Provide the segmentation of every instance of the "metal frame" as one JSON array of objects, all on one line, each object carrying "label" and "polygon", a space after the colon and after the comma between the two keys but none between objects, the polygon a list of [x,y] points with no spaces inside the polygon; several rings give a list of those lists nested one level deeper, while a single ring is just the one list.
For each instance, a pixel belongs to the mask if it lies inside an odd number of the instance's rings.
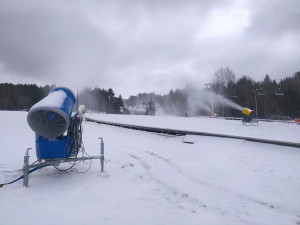
[{"label": "metal frame", "polygon": [[258,125],[259,120],[257,119],[252,119],[250,122],[242,121],[242,124],[246,126],[247,126],[247,124],[255,126],[259,126]]},{"label": "metal frame", "polygon": [[57,165],[61,163],[69,162],[73,162],[78,161],[85,160],[100,159],[101,171],[102,172],[104,172],[104,144],[103,139],[102,137],[98,138],[101,140],[100,145],[100,154],[101,155],[97,156],[86,157],[74,158],[56,159],[50,160],[36,164],[29,165],[29,150],[31,150],[31,148],[28,148],[26,151],[24,158],[23,172],[24,176],[23,181],[23,186],[28,187],[29,175],[29,170],[33,168],[45,167],[46,166]]}]

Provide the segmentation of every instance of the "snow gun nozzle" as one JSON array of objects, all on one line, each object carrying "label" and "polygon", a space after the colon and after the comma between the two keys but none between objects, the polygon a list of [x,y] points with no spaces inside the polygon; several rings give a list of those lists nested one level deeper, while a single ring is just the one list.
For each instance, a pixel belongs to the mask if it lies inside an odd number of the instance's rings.
[{"label": "snow gun nozzle", "polygon": [[245,107],[245,108],[242,109],[242,113],[247,116],[252,118],[253,116],[254,118],[254,111],[250,109]]},{"label": "snow gun nozzle", "polygon": [[52,90],[47,96],[37,103],[31,107],[27,116],[27,121],[32,130],[37,134],[44,137],[50,138],[54,138],[63,135],[69,126],[72,114],[72,111],[76,101],[74,93],[70,89],[63,87],[59,87]]}]

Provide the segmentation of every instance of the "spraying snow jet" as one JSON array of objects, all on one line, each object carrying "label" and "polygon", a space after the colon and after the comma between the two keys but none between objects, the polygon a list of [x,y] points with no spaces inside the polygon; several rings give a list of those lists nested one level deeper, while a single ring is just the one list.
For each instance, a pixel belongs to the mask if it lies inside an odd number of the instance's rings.
[{"label": "spraying snow jet", "polygon": [[214,111],[215,108],[223,107],[226,106],[239,111],[243,111],[243,107],[231,100],[226,98],[226,97],[215,93],[207,89],[199,90],[195,89],[190,89],[189,93],[188,94],[188,110],[191,115],[204,114],[208,114]]},{"label": "spraying snow jet", "polygon": [[240,111],[244,110],[242,109],[244,108],[231,100],[224,97],[225,96],[217,95],[215,93],[212,95],[217,98],[219,102],[225,106],[227,106],[231,108],[236,109]]},{"label": "spraying snow jet", "polygon": [[209,99],[206,98],[205,99],[203,94],[199,92],[199,94],[195,95],[189,96],[187,101],[188,103],[188,110],[191,115],[195,115],[199,113],[200,112],[204,112],[207,114],[211,111],[211,107],[210,104]]}]

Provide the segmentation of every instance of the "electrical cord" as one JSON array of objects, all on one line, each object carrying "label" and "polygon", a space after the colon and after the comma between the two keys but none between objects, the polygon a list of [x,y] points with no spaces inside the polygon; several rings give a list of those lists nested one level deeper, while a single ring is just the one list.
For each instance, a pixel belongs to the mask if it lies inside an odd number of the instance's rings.
[{"label": "electrical cord", "polygon": [[[88,153],[85,150],[85,148],[82,141],[82,125],[81,127],[82,120],[79,114],[76,113],[72,118],[70,124],[68,131],[68,144],[72,154],[75,155],[75,159],[74,163],[70,163],[71,165],[70,167],[66,169],[62,169],[57,166],[54,166],[57,170],[62,171],[66,171],[71,169],[76,165],[84,161],[82,160],[76,160],[78,156],[78,153],[81,152],[83,158],[86,154],[89,158],[90,157]],[[77,172],[80,173],[85,173],[91,168],[92,162],[91,158],[89,168],[82,172]]]},{"label": "electrical cord", "polygon": [[[84,157],[84,154],[88,156],[89,158],[90,156],[86,151],[83,143],[82,142],[82,146],[81,150],[83,154]],[[85,173],[90,170],[90,169],[92,165],[92,161],[90,158],[90,164],[88,168],[84,171],[82,172],[78,172],[77,170],[77,173]]]},{"label": "electrical cord", "polygon": [[54,168],[60,171],[66,171],[71,169],[76,165],[76,161],[78,153],[82,144],[82,140],[81,138],[82,134],[81,129],[81,123],[82,121],[80,116],[77,112],[71,119],[70,124],[68,130],[68,135],[67,133],[68,138],[67,142],[64,148],[64,155],[66,159],[67,157],[66,153],[69,149],[71,157],[73,155],[75,159],[74,163],[70,163],[71,165],[70,167],[66,169],[62,169],[57,166],[54,165]]},{"label": "electrical cord", "polygon": [[[3,186],[17,182],[19,180],[23,179],[24,177],[24,175],[23,175],[18,178],[10,182],[5,183],[1,184],[0,183],[0,188],[4,187]],[[28,171],[28,175],[29,174],[35,171],[44,167],[48,166],[50,165],[44,165],[46,166],[42,166],[34,168]]]}]

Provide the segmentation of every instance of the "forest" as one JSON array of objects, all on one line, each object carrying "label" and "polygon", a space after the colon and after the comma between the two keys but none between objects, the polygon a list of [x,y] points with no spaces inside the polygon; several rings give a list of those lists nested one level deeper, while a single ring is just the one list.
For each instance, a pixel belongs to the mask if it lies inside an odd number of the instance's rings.
[{"label": "forest", "polygon": [[[43,87],[39,87],[35,84],[22,84],[0,83],[0,110],[10,110],[27,111],[36,103],[48,95],[51,90],[56,87],[54,85],[47,85]],[[85,88],[78,96],[79,102],[78,100],[79,105],[84,104],[86,108],[93,111],[116,114],[120,113],[124,113],[124,105],[123,101],[122,96],[116,97],[114,92],[111,88],[107,90],[98,88],[92,89]]]},{"label": "forest", "polygon": [[185,88],[181,89],[170,90],[168,94],[162,95],[158,95],[154,93],[141,93],[135,96],[130,96],[125,102],[126,106],[134,107],[136,105],[140,105],[145,102],[154,101],[157,106],[161,107],[165,113],[181,116],[188,114],[192,116],[207,116],[212,110],[211,104],[213,107],[213,111],[217,116],[228,117],[241,117],[242,115],[240,108],[245,107],[249,108],[257,112],[258,118],[265,119],[275,119],[300,118],[300,72],[296,72],[292,77],[288,77],[278,80],[272,79],[267,73],[262,81],[255,81],[246,75],[236,80],[233,70],[226,68],[222,68],[215,72],[211,83],[200,86],[196,86],[193,84],[188,84]]},{"label": "forest", "polygon": [[56,86],[52,85],[52,86],[47,85],[43,87],[40,87],[35,84],[17,84],[17,85],[9,83],[0,83],[0,110],[9,110],[28,111],[32,105],[33,105],[39,101],[43,98],[48,95],[48,93]]},{"label": "forest", "polygon": [[[272,79],[267,73],[262,81],[255,81],[246,75],[236,80],[234,72],[228,68],[221,68],[215,72],[213,79],[210,83],[200,86],[189,84],[183,89],[170,90],[168,94],[160,95],[154,93],[141,93],[131,96],[127,99],[123,99],[121,95],[115,96],[113,89],[86,88],[79,93],[79,104],[85,105],[88,110],[105,113],[122,114],[134,113],[131,109],[140,106],[145,108],[145,114],[154,116],[156,108],[161,108],[164,113],[180,116],[206,116],[213,112],[216,116],[227,117],[242,117],[240,108],[245,107],[249,108],[255,111],[257,117],[263,119],[275,119],[300,118],[300,72],[296,72],[293,76],[278,80]],[[19,110],[28,111],[30,107],[43,98],[55,87],[55,85],[40,87],[35,84],[22,84],[0,83],[0,110]]]}]

